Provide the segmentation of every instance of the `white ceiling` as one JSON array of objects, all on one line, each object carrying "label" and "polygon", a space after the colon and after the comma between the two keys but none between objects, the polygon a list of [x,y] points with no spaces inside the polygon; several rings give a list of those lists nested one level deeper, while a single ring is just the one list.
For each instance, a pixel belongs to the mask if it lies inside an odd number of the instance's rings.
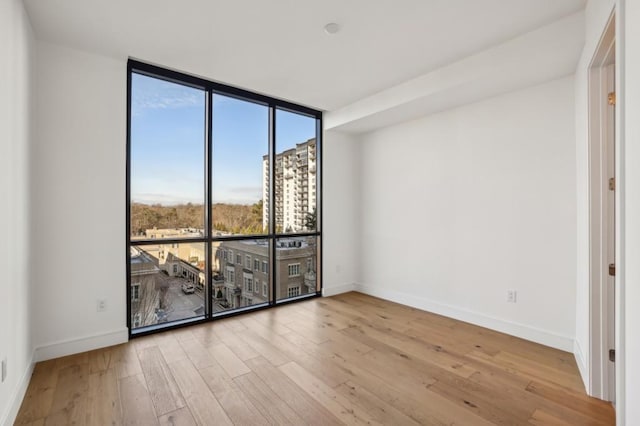
[{"label": "white ceiling", "polygon": [[584,25],[584,12],[581,11],[501,44],[367,97],[341,108],[324,113],[324,130],[332,129],[354,133],[364,133],[406,121],[539,84],[574,74],[583,49],[585,36]]},{"label": "white ceiling", "polygon": [[[325,110],[334,110],[503,42],[583,9],[586,0],[242,0],[24,0],[38,39],[120,58],[132,57]],[[341,23],[342,31],[333,37],[323,33],[323,26],[329,22]]]}]

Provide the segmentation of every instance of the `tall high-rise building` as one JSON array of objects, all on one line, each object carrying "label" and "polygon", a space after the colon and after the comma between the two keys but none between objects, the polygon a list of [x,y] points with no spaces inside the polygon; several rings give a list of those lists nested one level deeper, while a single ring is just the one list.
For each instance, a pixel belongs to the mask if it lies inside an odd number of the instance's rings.
[{"label": "tall high-rise building", "polygon": [[[313,213],[316,207],[316,192],[317,188],[316,181],[316,141],[314,137],[302,143],[296,144],[296,147],[276,154],[275,159],[275,193],[274,212],[277,231],[284,232],[290,232],[307,230],[305,226],[307,215]],[[264,202],[263,215],[263,227],[268,229],[269,212],[269,158],[267,154],[263,158],[263,198]]]}]

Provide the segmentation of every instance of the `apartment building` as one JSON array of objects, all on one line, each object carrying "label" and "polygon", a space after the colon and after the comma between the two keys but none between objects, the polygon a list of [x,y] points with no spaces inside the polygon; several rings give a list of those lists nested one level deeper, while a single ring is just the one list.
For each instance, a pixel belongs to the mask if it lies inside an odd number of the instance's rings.
[{"label": "apartment building", "polygon": [[161,301],[166,291],[167,285],[166,281],[158,279],[161,273],[161,269],[157,266],[157,260],[151,255],[143,250],[133,247],[130,249],[131,255],[131,274],[132,278],[131,293],[131,306],[132,324],[139,327],[157,323],[156,311],[161,308]]},{"label": "apartment building", "polygon": [[[229,309],[254,305],[268,302],[271,291],[269,264],[269,248],[267,240],[242,240],[222,242],[215,254],[216,260],[221,266],[220,271],[214,271],[214,296]],[[277,240],[276,247],[276,300],[280,300],[314,293],[316,292],[317,250],[314,237],[307,238],[297,237]],[[217,297],[219,290],[221,297]]]},{"label": "apartment building", "polygon": [[[317,148],[316,139],[310,139],[302,143],[298,143],[295,147],[276,154],[274,174],[275,184],[275,200],[274,204],[276,228],[285,232],[293,232],[305,230],[307,215],[314,214],[317,196]],[[269,212],[269,160],[267,154],[263,158],[263,200],[265,200],[263,212],[263,227],[268,228]]]},{"label": "apartment building", "polygon": [[[204,271],[205,255],[205,247],[203,243],[191,242],[181,242],[181,243],[169,242],[165,243],[160,241],[156,244],[143,246],[146,254],[151,257],[155,264],[170,277],[182,277],[203,289],[204,285],[205,277]],[[154,231],[154,235],[158,235],[157,239],[164,238],[168,238],[178,235],[184,235],[183,230],[169,230],[159,229]]]}]

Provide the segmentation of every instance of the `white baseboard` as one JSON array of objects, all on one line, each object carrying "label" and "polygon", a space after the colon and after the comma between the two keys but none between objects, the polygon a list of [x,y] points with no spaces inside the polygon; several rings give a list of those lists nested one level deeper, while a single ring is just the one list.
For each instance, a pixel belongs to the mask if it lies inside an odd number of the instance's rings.
[{"label": "white baseboard", "polygon": [[363,285],[356,285],[354,290],[373,296],[441,315],[487,328],[568,352],[572,352],[574,347],[574,338],[562,335],[553,332],[506,320],[493,317],[480,313],[437,302],[414,295]]},{"label": "white baseboard", "polygon": [[35,358],[37,362],[83,352],[124,343],[128,341],[128,329],[124,328],[115,331],[61,341],[48,344],[37,347],[35,351]]},{"label": "white baseboard", "polygon": [[322,293],[323,297],[333,296],[335,295],[344,293],[356,290],[357,284],[353,283],[348,283],[350,284],[345,284],[337,286],[332,286],[328,288],[323,288]]},{"label": "white baseboard", "polygon": [[589,370],[581,347],[578,341],[574,340],[573,352],[583,383],[586,392],[589,393]]},{"label": "white baseboard", "polygon": [[10,426],[14,424],[29,384],[35,365],[35,350],[29,364],[12,395],[6,410],[0,418],[0,425],[5,426]]}]

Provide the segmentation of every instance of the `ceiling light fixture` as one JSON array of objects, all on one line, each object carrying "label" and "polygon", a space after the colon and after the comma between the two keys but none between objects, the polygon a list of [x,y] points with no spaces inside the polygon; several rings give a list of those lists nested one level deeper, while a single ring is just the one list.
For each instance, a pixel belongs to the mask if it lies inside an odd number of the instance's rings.
[{"label": "ceiling light fixture", "polygon": [[340,25],[336,23],[329,23],[324,26],[324,30],[327,34],[331,35],[335,34],[340,31]]}]

